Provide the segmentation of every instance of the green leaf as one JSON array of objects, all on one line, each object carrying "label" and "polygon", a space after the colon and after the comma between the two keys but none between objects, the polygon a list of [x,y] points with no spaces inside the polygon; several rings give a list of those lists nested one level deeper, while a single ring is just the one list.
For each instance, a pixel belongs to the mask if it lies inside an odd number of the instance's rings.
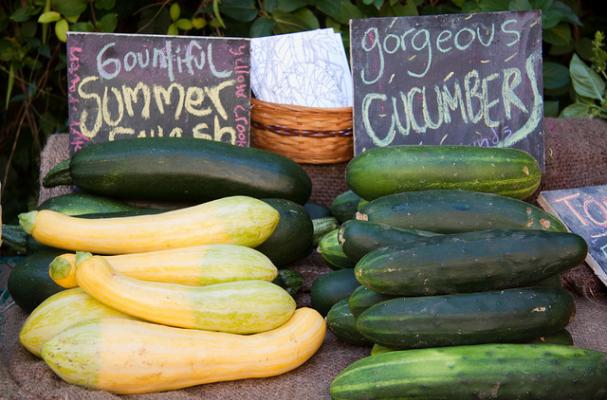
[{"label": "green leaf", "polygon": [[188,19],[183,18],[178,20],[175,23],[176,26],[181,30],[187,31],[192,29],[193,27],[192,22]]},{"label": "green leaf", "polygon": [[38,23],[46,24],[50,23],[55,22],[61,19],[61,15],[58,12],[54,11],[50,11],[41,14],[38,19]]},{"label": "green leaf", "polygon": [[412,0],[407,0],[406,4],[405,5],[399,4],[393,6],[394,15],[397,16],[418,16],[419,14],[415,2]]},{"label": "green leaf", "polygon": [[552,2],[554,1],[546,1],[539,7],[542,11],[542,27],[544,30],[553,28],[563,21],[577,25],[581,25],[581,22],[579,18],[571,8],[566,4],[560,1]]},{"label": "green leaf", "polygon": [[27,21],[31,17],[37,14],[37,8],[26,6],[27,7],[22,7],[17,9],[16,11],[11,14],[10,19],[15,22],[21,23]]},{"label": "green leaf", "polygon": [[58,39],[62,42],[66,42],[67,36],[67,32],[69,28],[67,20],[63,19],[62,19],[55,23],[55,33]]},{"label": "green leaf", "polygon": [[296,10],[306,6],[314,1],[300,0],[276,0],[276,4],[275,9],[286,12],[292,12]]},{"label": "green leaf", "polygon": [[221,0],[219,7],[221,12],[227,16],[237,21],[242,22],[251,22],[258,16],[258,12],[255,0]]},{"label": "green leaf", "polygon": [[201,17],[196,17],[198,18],[194,18],[190,21],[192,22],[192,26],[196,29],[202,29],[206,26],[207,22],[206,19],[205,19]]},{"label": "green leaf", "polygon": [[479,7],[479,11],[489,12],[498,11],[508,10],[510,5],[510,0],[485,0],[477,4]]},{"label": "green leaf", "polygon": [[16,61],[20,59],[18,44],[6,38],[0,38],[0,61],[7,62]]},{"label": "green leaf", "polygon": [[358,19],[363,18],[363,15],[357,7],[348,0],[334,0],[332,1],[321,1],[317,2],[316,7],[321,12],[342,24],[348,24],[350,19]]},{"label": "green leaf", "polygon": [[548,43],[558,46],[564,46],[568,45],[572,42],[572,38],[570,26],[566,23],[562,23],[554,27],[543,32],[543,40]]},{"label": "green leaf", "polygon": [[220,27],[225,28],[225,24],[221,16],[219,9],[220,0],[213,0],[213,13],[215,18],[214,19],[210,21],[210,25],[217,28]]},{"label": "green leaf", "polygon": [[557,117],[559,112],[559,102],[557,101],[544,101],[544,117]]},{"label": "green leaf", "polygon": [[71,31],[82,32],[92,32],[96,29],[95,28],[92,23],[93,22],[87,21],[85,22],[79,22],[75,23],[70,26]]},{"label": "green leaf", "polygon": [[174,36],[179,34],[178,29],[175,24],[170,24],[167,30],[167,35],[172,35]]},{"label": "green leaf", "polygon": [[462,8],[466,0],[451,0],[457,7]]},{"label": "green leaf", "polygon": [[116,13],[109,13],[105,15],[97,22],[97,27],[101,32],[105,32],[109,33],[113,32],[116,28],[118,21],[118,14]]},{"label": "green leaf", "polygon": [[558,63],[548,61],[543,63],[543,80],[545,89],[557,89],[567,87],[570,83],[569,71],[566,66]]},{"label": "green leaf", "polygon": [[83,13],[86,9],[87,5],[87,0],[52,0],[52,8],[57,11],[65,17],[78,16]]},{"label": "green leaf", "polygon": [[573,52],[574,48],[574,44],[575,43],[571,42],[565,45],[552,45],[550,46],[549,55],[558,56],[565,55],[569,55]]},{"label": "green leaf", "polygon": [[260,17],[255,20],[251,26],[250,31],[250,37],[261,37],[270,36],[274,27],[274,22],[271,18],[267,17]]},{"label": "green leaf", "polygon": [[336,32],[341,32],[342,30],[342,24],[329,17],[326,17],[325,21],[325,25],[327,28],[331,28]]},{"label": "green leaf", "polygon": [[584,37],[579,40],[575,43],[575,51],[579,56],[582,59],[590,62],[594,56],[592,40],[588,38]]},{"label": "green leaf", "polygon": [[319,23],[315,15],[308,9],[304,8],[293,13],[285,13],[281,11],[275,11],[272,16],[275,22],[274,33],[279,34],[290,33],[319,28]]},{"label": "green leaf", "polygon": [[530,3],[529,0],[512,0],[511,2],[510,0],[509,10],[512,11],[529,11],[533,9],[533,7]]},{"label": "green leaf", "polygon": [[95,0],[95,8],[99,10],[112,10],[115,6],[115,0]]},{"label": "green leaf", "polygon": [[170,8],[170,12],[169,10],[170,16],[172,21],[176,21],[179,19],[181,12],[180,5],[177,3],[173,3]]},{"label": "green leaf", "polygon": [[559,116],[563,118],[578,118],[582,117],[584,118],[588,118],[592,116],[592,110],[590,106],[586,104],[577,102],[570,105],[565,108],[561,112]]},{"label": "green leaf", "polygon": [[605,83],[597,73],[589,67],[575,54],[574,54],[571,60],[570,67],[570,72],[574,88],[576,93],[581,96],[602,101],[605,91]]}]

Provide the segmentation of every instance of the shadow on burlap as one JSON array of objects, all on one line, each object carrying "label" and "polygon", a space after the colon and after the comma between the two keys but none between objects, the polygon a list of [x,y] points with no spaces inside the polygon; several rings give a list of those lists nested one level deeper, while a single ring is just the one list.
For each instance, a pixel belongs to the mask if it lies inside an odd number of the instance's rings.
[{"label": "shadow on burlap", "polygon": [[[182,390],[149,395],[124,396],[129,399],[169,400],[202,399],[240,400],[255,399],[271,400],[328,399],[328,387],[335,375],[352,362],[368,354],[369,348],[344,345],[329,332],[321,349],[311,360],[293,372],[278,377],[256,380],[245,380],[204,385]],[[548,119],[545,122],[547,163],[542,188],[553,189],[607,183],[607,125],[599,121]],[[18,344],[18,332],[26,315],[16,305],[0,316],[0,399],[36,400],[41,399],[65,399],[104,400],[119,398],[106,392],[90,391],[64,383],[40,360],[31,355]],[[576,295],[577,313],[568,328],[578,346],[607,352],[607,298],[605,289],[585,265],[581,265],[563,277],[565,283]],[[344,171],[345,164],[330,166],[304,166],[314,182],[312,200],[327,206],[336,195],[345,190]],[[297,298],[298,306],[309,305],[309,291],[311,284],[316,277],[329,271],[316,252],[292,266],[304,276],[304,288]],[[49,140],[41,158],[41,175],[58,162],[68,157],[67,135],[53,135]],[[40,202],[57,195],[69,192],[71,188],[41,189]],[[579,293],[594,294],[593,298],[582,297]]]}]

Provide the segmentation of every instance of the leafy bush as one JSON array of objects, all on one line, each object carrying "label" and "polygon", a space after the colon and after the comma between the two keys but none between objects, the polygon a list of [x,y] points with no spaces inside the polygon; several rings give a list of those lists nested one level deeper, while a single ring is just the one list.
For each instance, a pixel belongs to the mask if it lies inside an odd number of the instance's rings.
[{"label": "leafy bush", "polygon": [[[33,206],[37,197],[39,152],[48,135],[54,132],[65,132],[67,118],[65,40],[67,30],[82,31],[259,37],[329,26],[342,33],[344,44],[348,47],[348,20],[354,18],[401,16],[443,13],[541,9],[545,46],[544,80],[547,98],[546,111],[555,116],[570,100],[571,84],[566,66],[574,49],[587,61],[592,56],[590,39],[583,36],[595,33],[581,30],[582,7],[574,0],[285,0],[43,0],[3,0],[0,4],[0,75],[0,92],[4,96],[0,106],[0,177],[5,220],[12,220],[17,212]],[[590,12],[584,26],[594,27],[605,23],[599,13]]]}]

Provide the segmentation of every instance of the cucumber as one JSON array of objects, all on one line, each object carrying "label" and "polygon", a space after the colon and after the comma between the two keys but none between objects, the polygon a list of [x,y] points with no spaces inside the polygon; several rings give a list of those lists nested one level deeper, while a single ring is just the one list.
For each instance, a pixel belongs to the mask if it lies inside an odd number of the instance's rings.
[{"label": "cucumber", "polygon": [[338,221],[333,217],[326,217],[322,218],[313,219],[312,221],[314,233],[313,234],[313,244],[318,245],[321,239],[328,233],[339,228]]},{"label": "cucumber", "polygon": [[331,204],[330,209],[333,216],[341,223],[353,218],[357,212],[359,203],[363,199],[351,190],[342,193],[337,196],[336,197]]},{"label": "cucumber", "polygon": [[370,307],[378,303],[395,298],[395,296],[385,295],[375,292],[370,289],[366,287],[361,285],[353,291],[348,300],[349,308],[354,317],[358,317],[361,313]]},{"label": "cucumber", "polygon": [[423,238],[438,235],[430,232],[397,228],[384,224],[378,224],[354,220],[350,220],[341,225],[338,238],[343,251],[352,261],[357,262],[366,254],[380,247],[398,246],[425,240]]},{"label": "cucumber", "polygon": [[283,267],[308,255],[312,248],[313,230],[312,222],[309,216],[301,205],[285,199],[264,199],[263,201],[279,211],[280,217],[278,225],[270,237],[256,249],[267,256],[278,267]]},{"label": "cucumber", "polygon": [[64,214],[73,216],[87,214],[96,214],[129,211],[135,211],[140,209],[140,207],[135,207],[123,202],[105,197],[78,192],[58,196],[48,199],[37,207],[38,211],[46,209],[60,212]]},{"label": "cucumber", "polygon": [[317,250],[323,259],[331,269],[352,269],[356,264],[346,256],[338,242],[338,234],[339,230],[335,229],[324,236],[321,239]]},{"label": "cucumber", "polygon": [[349,188],[364,199],[371,200],[387,195],[403,192],[436,189],[459,189],[500,194],[511,197],[523,199],[532,195],[540,185],[541,171],[536,160],[526,152],[511,148],[487,148],[464,146],[416,146],[375,147],[361,154],[349,162],[346,171],[346,178]]},{"label": "cucumber", "polygon": [[[555,333],[536,338],[524,343],[531,344],[552,344],[569,346],[573,345],[573,339],[570,333],[565,329],[563,329]],[[397,349],[391,348],[383,346],[378,344],[374,344],[371,350],[371,355],[373,355],[393,351],[400,351]]]},{"label": "cucumber", "polygon": [[457,400],[480,399],[526,400],[601,400],[607,397],[607,355],[601,352],[568,346],[516,344],[488,344],[482,345],[389,352],[368,357],[355,362],[341,372],[331,383],[330,392],[332,400],[401,399],[442,399]]},{"label": "cucumber", "polygon": [[320,204],[313,202],[309,202],[304,203],[304,208],[312,220],[322,218],[332,217],[330,209]]},{"label": "cucumber", "polygon": [[332,306],[327,315],[327,327],[332,332],[341,340],[346,343],[363,346],[364,345],[370,345],[370,342],[356,330],[356,321],[348,306],[348,299],[344,298]]},{"label": "cucumber", "polygon": [[59,255],[65,253],[65,250],[56,249],[44,247],[25,257],[11,270],[7,284],[8,291],[17,305],[27,312],[30,312],[50,296],[64,289],[53,282],[49,276],[48,269],[50,262]]},{"label": "cucumber", "polygon": [[557,218],[533,205],[519,200],[493,194],[473,192],[459,190],[431,190],[427,191],[398,193],[377,199],[364,206],[357,215],[357,219],[375,223],[382,223],[406,229],[418,229],[441,233],[453,233],[491,229],[528,229],[567,232],[567,228]]},{"label": "cucumber", "polygon": [[255,148],[244,148],[207,140],[183,138],[145,138],[141,139],[130,139],[93,144],[75,153],[70,159],[52,169],[42,182],[46,187],[67,184],[74,184],[82,189],[92,193],[121,198],[156,200],[201,202],[236,195],[245,195],[258,198],[284,198],[304,205],[311,193],[311,181],[308,175],[298,164],[283,156]]},{"label": "cucumber", "polygon": [[397,248],[381,248],[369,253],[358,262],[355,268],[356,277],[361,284],[382,294],[413,296],[470,292],[527,286],[569,269],[583,261],[587,253],[587,245],[583,238],[573,233],[517,230],[495,230],[492,231],[471,232],[426,238],[423,242],[414,243]]},{"label": "cucumber", "polygon": [[311,306],[323,315],[326,315],[330,308],[339,301],[349,296],[359,284],[354,277],[352,268],[343,270],[333,271],[318,277],[313,283],[311,289]]},{"label": "cucumber", "polygon": [[389,347],[402,349],[489,343],[508,343],[525,341],[556,332],[564,328],[574,314],[575,307],[572,296],[563,289],[539,287],[532,287],[464,294],[399,298],[385,301],[372,306],[357,317],[357,328],[359,332],[373,342]]},{"label": "cucumber", "polygon": [[302,287],[304,282],[303,277],[300,273],[294,270],[288,269],[281,269],[278,271],[278,275],[273,282],[275,284],[283,288],[293,297],[297,294]]}]

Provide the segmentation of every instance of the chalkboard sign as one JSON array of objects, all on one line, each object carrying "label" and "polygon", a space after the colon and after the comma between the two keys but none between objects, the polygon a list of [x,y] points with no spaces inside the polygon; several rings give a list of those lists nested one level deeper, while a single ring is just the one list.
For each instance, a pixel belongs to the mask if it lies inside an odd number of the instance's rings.
[{"label": "chalkboard sign", "polygon": [[70,146],[72,152],[92,143],[136,137],[188,137],[227,142],[240,146],[249,146],[250,108],[250,43],[248,39],[91,33],[69,32],[67,41],[68,93]]},{"label": "chalkboard sign", "polygon": [[538,202],[542,207],[556,216],[573,232],[583,237],[589,245],[589,252],[586,261],[606,286],[607,284],[607,185],[571,189],[548,191],[541,192],[538,198]]},{"label": "chalkboard sign", "polygon": [[354,84],[354,127],[355,155],[371,147],[407,144],[438,144],[515,147],[526,151],[536,157],[542,168],[544,164],[543,127],[541,14],[533,11],[365,19],[350,21],[351,60]]}]

